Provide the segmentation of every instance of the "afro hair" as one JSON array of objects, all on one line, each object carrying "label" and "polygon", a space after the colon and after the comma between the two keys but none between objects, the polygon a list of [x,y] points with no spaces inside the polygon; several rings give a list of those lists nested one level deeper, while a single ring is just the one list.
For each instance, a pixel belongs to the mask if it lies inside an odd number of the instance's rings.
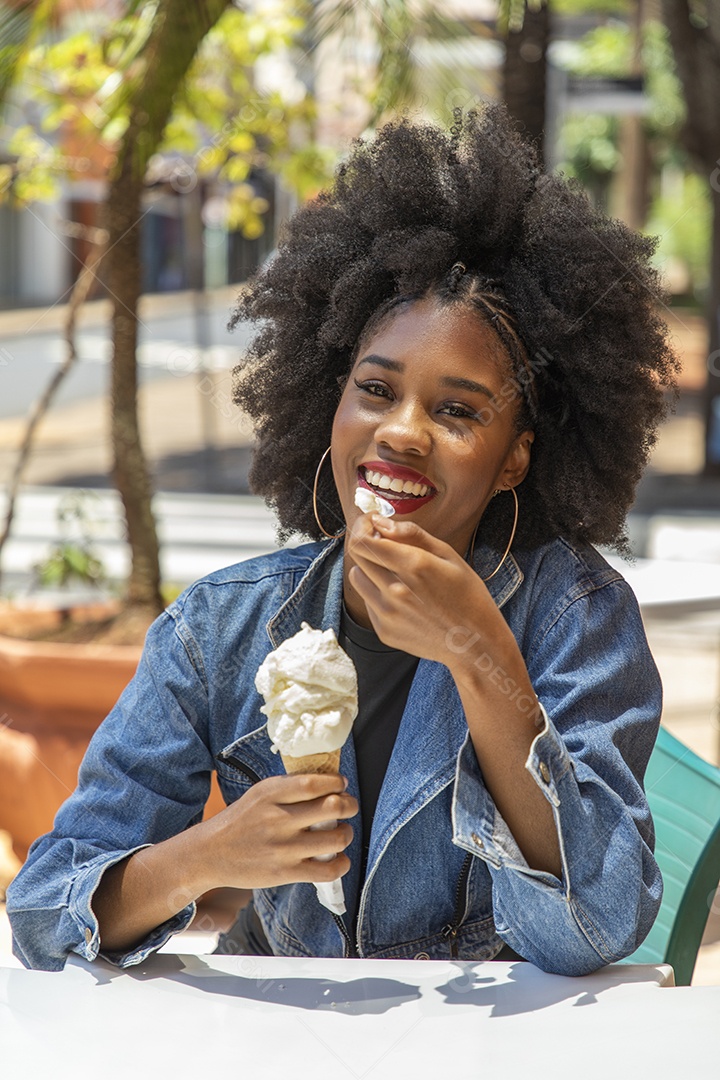
[{"label": "afro hair", "polygon": [[[472,303],[499,333],[514,367],[523,420],[530,418],[535,434],[530,471],[518,490],[521,509],[516,544],[530,548],[558,536],[627,549],[624,522],[674,385],[677,366],[658,307],[664,293],[650,261],[656,243],[594,209],[578,184],[540,172],[533,149],[518,136],[500,105],[458,116],[451,132],[403,119],[385,126],[371,140],[358,140],[338,170],[332,187],[297,212],[287,225],[276,256],[242,292],[230,326],[249,319],[259,330],[236,373],[235,400],[254,420],[257,439],[249,481],[278,513],[281,538],[295,531],[321,538],[313,513],[311,491],[318,463],[328,445],[339,393],[364,332],[402,301],[433,294],[443,303]],[[317,492],[325,527],[338,532],[345,523],[329,467],[324,469]],[[509,527],[494,499],[484,514],[483,539],[499,546]]]}]

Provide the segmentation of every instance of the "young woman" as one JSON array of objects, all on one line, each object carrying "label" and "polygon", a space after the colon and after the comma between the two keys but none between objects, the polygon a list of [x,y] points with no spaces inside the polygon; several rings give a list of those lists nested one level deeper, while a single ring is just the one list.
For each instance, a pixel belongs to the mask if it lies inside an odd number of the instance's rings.
[{"label": "young woman", "polygon": [[[543,176],[499,109],[458,119],[451,134],[401,121],[353,149],[330,190],[296,214],[273,262],[244,292],[235,319],[256,319],[261,329],[239,373],[237,399],[258,424],[253,484],[277,511],[285,535],[300,530],[317,541],[222,570],[193,585],[152,627],[138,673],[90,744],[75,793],[59,812],[53,832],[37,841],[8,898],[17,954],[31,967],[61,968],[69,951],[133,965],[189,923],[197,896],[216,886],[251,888],[254,898],[240,929],[240,949],[290,955],[487,959],[506,945],[545,970],[577,975],[628,955],[643,940],[657,912],[662,889],[642,782],[660,718],[661,689],[632,592],[591,544],[625,545],[623,524],[673,381],[675,363],[656,312],[657,279],[648,262],[654,245],[594,211],[580,192],[559,178]],[[253,677],[267,653],[303,623],[334,630],[358,668],[360,712],[336,776],[285,776],[268,738]],[[348,913],[336,917],[318,903],[313,883],[342,875]],[[360,514],[353,499],[359,484],[394,502],[394,518]],[[209,822],[200,821],[213,767],[229,806]],[[340,819],[334,831],[308,831],[327,818]]]}]

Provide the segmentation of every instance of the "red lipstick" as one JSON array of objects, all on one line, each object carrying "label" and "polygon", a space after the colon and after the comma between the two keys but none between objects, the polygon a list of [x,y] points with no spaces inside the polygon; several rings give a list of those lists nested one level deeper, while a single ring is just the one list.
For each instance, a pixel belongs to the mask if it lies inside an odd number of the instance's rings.
[{"label": "red lipstick", "polygon": [[[380,461],[366,462],[357,470],[357,481],[359,486],[371,491],[387,501],[392,505],[397,515],[403,515],[412,513],[432,500],[437,492],[427,477],[409,468]],[[372,488],[365,478],[365,470],[381,472],[385,475],[402,480],[426,485],[429,489],[426,495],[421,497],[404,495],[385,489]]]}]

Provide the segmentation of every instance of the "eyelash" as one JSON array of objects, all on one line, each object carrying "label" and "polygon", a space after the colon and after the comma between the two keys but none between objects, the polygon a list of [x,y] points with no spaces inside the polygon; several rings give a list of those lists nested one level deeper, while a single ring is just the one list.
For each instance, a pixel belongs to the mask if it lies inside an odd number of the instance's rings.
[{"label": "eyelash", "polygon": [[[356,379],[354,379],[355,386],[360,390],[376,397],[390,397],[390,391],[383,383],[371,380],[360,382]],[[447,414],[453,418],[466,419],[477,419],[477,414],[473,411],[458,405],[446,405]]]}]

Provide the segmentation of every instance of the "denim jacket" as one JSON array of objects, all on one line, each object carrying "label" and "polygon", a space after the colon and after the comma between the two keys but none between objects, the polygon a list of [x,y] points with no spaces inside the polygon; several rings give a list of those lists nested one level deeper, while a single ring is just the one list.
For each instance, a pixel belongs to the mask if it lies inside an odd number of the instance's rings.
[{"label": "denim jacket", "polygon": [[[361,827],[356,817],[344,887],[349,913],[341,919],[319,905],[313,884],[303,883],[256,890],[255,906],[274,953],[291,956],[490,959],[505,944],[547,972],[583,974],[632,953],[649,931],[659,906],[663,885],[652,853],[655,833],[641,783],[660,720],[661,690],[634,596],[622,577],[591,547],[577,548],[561,540],[509,557],[487,586],[516,638],[546,719],[534,741],[525,766],[553,809],[562,860],[562,877],[530,869],[484,785],[454,681],[444,664],[420,660],[375,812],[365,880],[359,881]],[[152,626],[136,676],[92,739],[80,771],[78,788],[60,809],[52,832],[37,840],[7,896],[16,954],[27,966],[60,970],[71,950],[91,960],[102,949],[91,899],[104,871],[128,854],[176,834],[200,820],[214,768],[226,803],[238,799],[258,780],[284,771],[278,754],[273,755],[253,678],[265,654],[308,622],[314,627],[339,629],[342,597],[342,541],[282,550],[214,573],[190,587]],[[127,953],[101,953],[120,966],[135,965],[191,921],[192,903]],[[352,794],[359,795],[352,737],[343,747],[341,766]],[[512,681],[482,653],[475,661],[512,695]],[[496,554],[478,546],[473,565],[484,578],[493,567]],[[473,641],[458,627],[458,648]]]}]

